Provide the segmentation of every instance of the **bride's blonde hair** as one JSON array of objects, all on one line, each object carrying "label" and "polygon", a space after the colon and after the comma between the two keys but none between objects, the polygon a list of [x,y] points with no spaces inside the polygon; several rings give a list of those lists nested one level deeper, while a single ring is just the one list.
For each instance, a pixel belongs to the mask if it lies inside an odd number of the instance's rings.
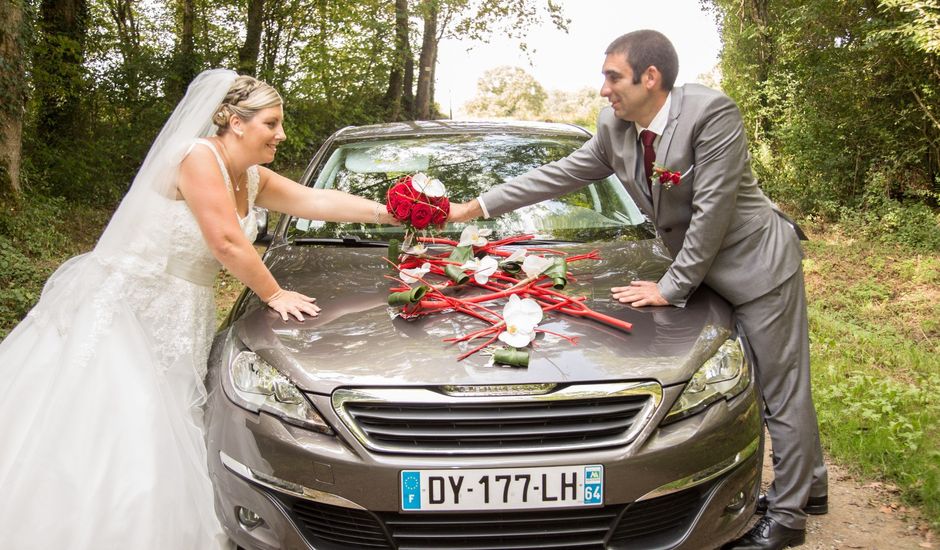
[{"label": "bride's blonde hair", "polygon": [[276,89],[264,82],[250,76],[244,75],[237,77],[213,116],[213,121],[218,128],[218,134],[221,135],[228,131],[230,118],[234,115],[247,122],[263,109],[282,105],[283,101]]}]

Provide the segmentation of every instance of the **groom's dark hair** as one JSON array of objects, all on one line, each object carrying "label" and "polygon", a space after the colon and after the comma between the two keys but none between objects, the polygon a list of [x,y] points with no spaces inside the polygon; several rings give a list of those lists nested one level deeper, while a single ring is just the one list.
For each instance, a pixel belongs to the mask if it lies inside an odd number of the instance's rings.
[{"label": "groom's dark hair", "polygon": [[624,55],[631,66],[633,73],[633,84],[639,83],[642,75],[648,67],[655,66],[662,76],[662,88],[667,91],[672,90],[678,73],[678,57],[674,47],[667,37],[661,33],[653,30],[638,30],[623,35],[614,40],[605,51],[606,55],[615,53]]}]

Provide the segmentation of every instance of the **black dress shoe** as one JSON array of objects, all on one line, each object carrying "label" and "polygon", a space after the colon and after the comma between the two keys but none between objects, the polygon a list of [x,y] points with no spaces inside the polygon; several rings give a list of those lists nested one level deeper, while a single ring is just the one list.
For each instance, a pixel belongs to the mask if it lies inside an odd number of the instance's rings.
[{"label": "black dress shoe", "polygon": [[780,550],[790,547],[802,545],[805,541],[805,529],[793,529],[785,527],[769,517],[763,517],[743,536],[722,546],[722,550]]},{"label": "black dress shoe", "polygon": [[[824,515],[828,513],[828,496],[825,495],[817,497],[809,497],[803,509],[804,513],[811,515]],[[760,514],[765,514],[768,508],[768,502],[766,493],[761,493],[757,500],[755,513]]]}]

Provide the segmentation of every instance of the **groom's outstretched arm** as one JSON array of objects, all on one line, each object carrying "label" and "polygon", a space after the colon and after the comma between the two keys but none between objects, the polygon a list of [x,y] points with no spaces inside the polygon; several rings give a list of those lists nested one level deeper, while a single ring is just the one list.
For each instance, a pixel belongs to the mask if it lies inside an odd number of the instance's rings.
[{"label": "groom's outstretched arm", "polygon": [[448,217],[448,221],[453,222],[464,222],[483,217],[484,213],[478,199],[474,199],[466,203],[451,203]]},{"label": "groom's outstretched arm", "polygon": [[518,208],[560,196],[581,188],[595,181],[601,180],[613,173],[609,155],[603,143],[610,143],[596,134],[580,148],[566,157],[530,171],[506,183],[497,186],[470,202],[452,204],[449,220],[457,222],[466,221],[482,216],[494,217]]}]

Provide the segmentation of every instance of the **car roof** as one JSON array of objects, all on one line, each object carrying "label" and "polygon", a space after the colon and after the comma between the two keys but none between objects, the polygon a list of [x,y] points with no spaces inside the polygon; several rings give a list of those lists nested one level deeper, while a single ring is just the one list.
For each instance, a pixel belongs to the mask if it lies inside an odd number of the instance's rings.
[{"label": "car roof", "polygon": [[358,141],[379,138],[412,137],[435,135],[496,134],[515,134],[590,137],[591,133],[578,125],[563,123],[521,121],[471,121],[434,120],[430,121],[411,121],[359,126],[351,126],[340,129],[334,134],[333,139],[339,141]]}]

